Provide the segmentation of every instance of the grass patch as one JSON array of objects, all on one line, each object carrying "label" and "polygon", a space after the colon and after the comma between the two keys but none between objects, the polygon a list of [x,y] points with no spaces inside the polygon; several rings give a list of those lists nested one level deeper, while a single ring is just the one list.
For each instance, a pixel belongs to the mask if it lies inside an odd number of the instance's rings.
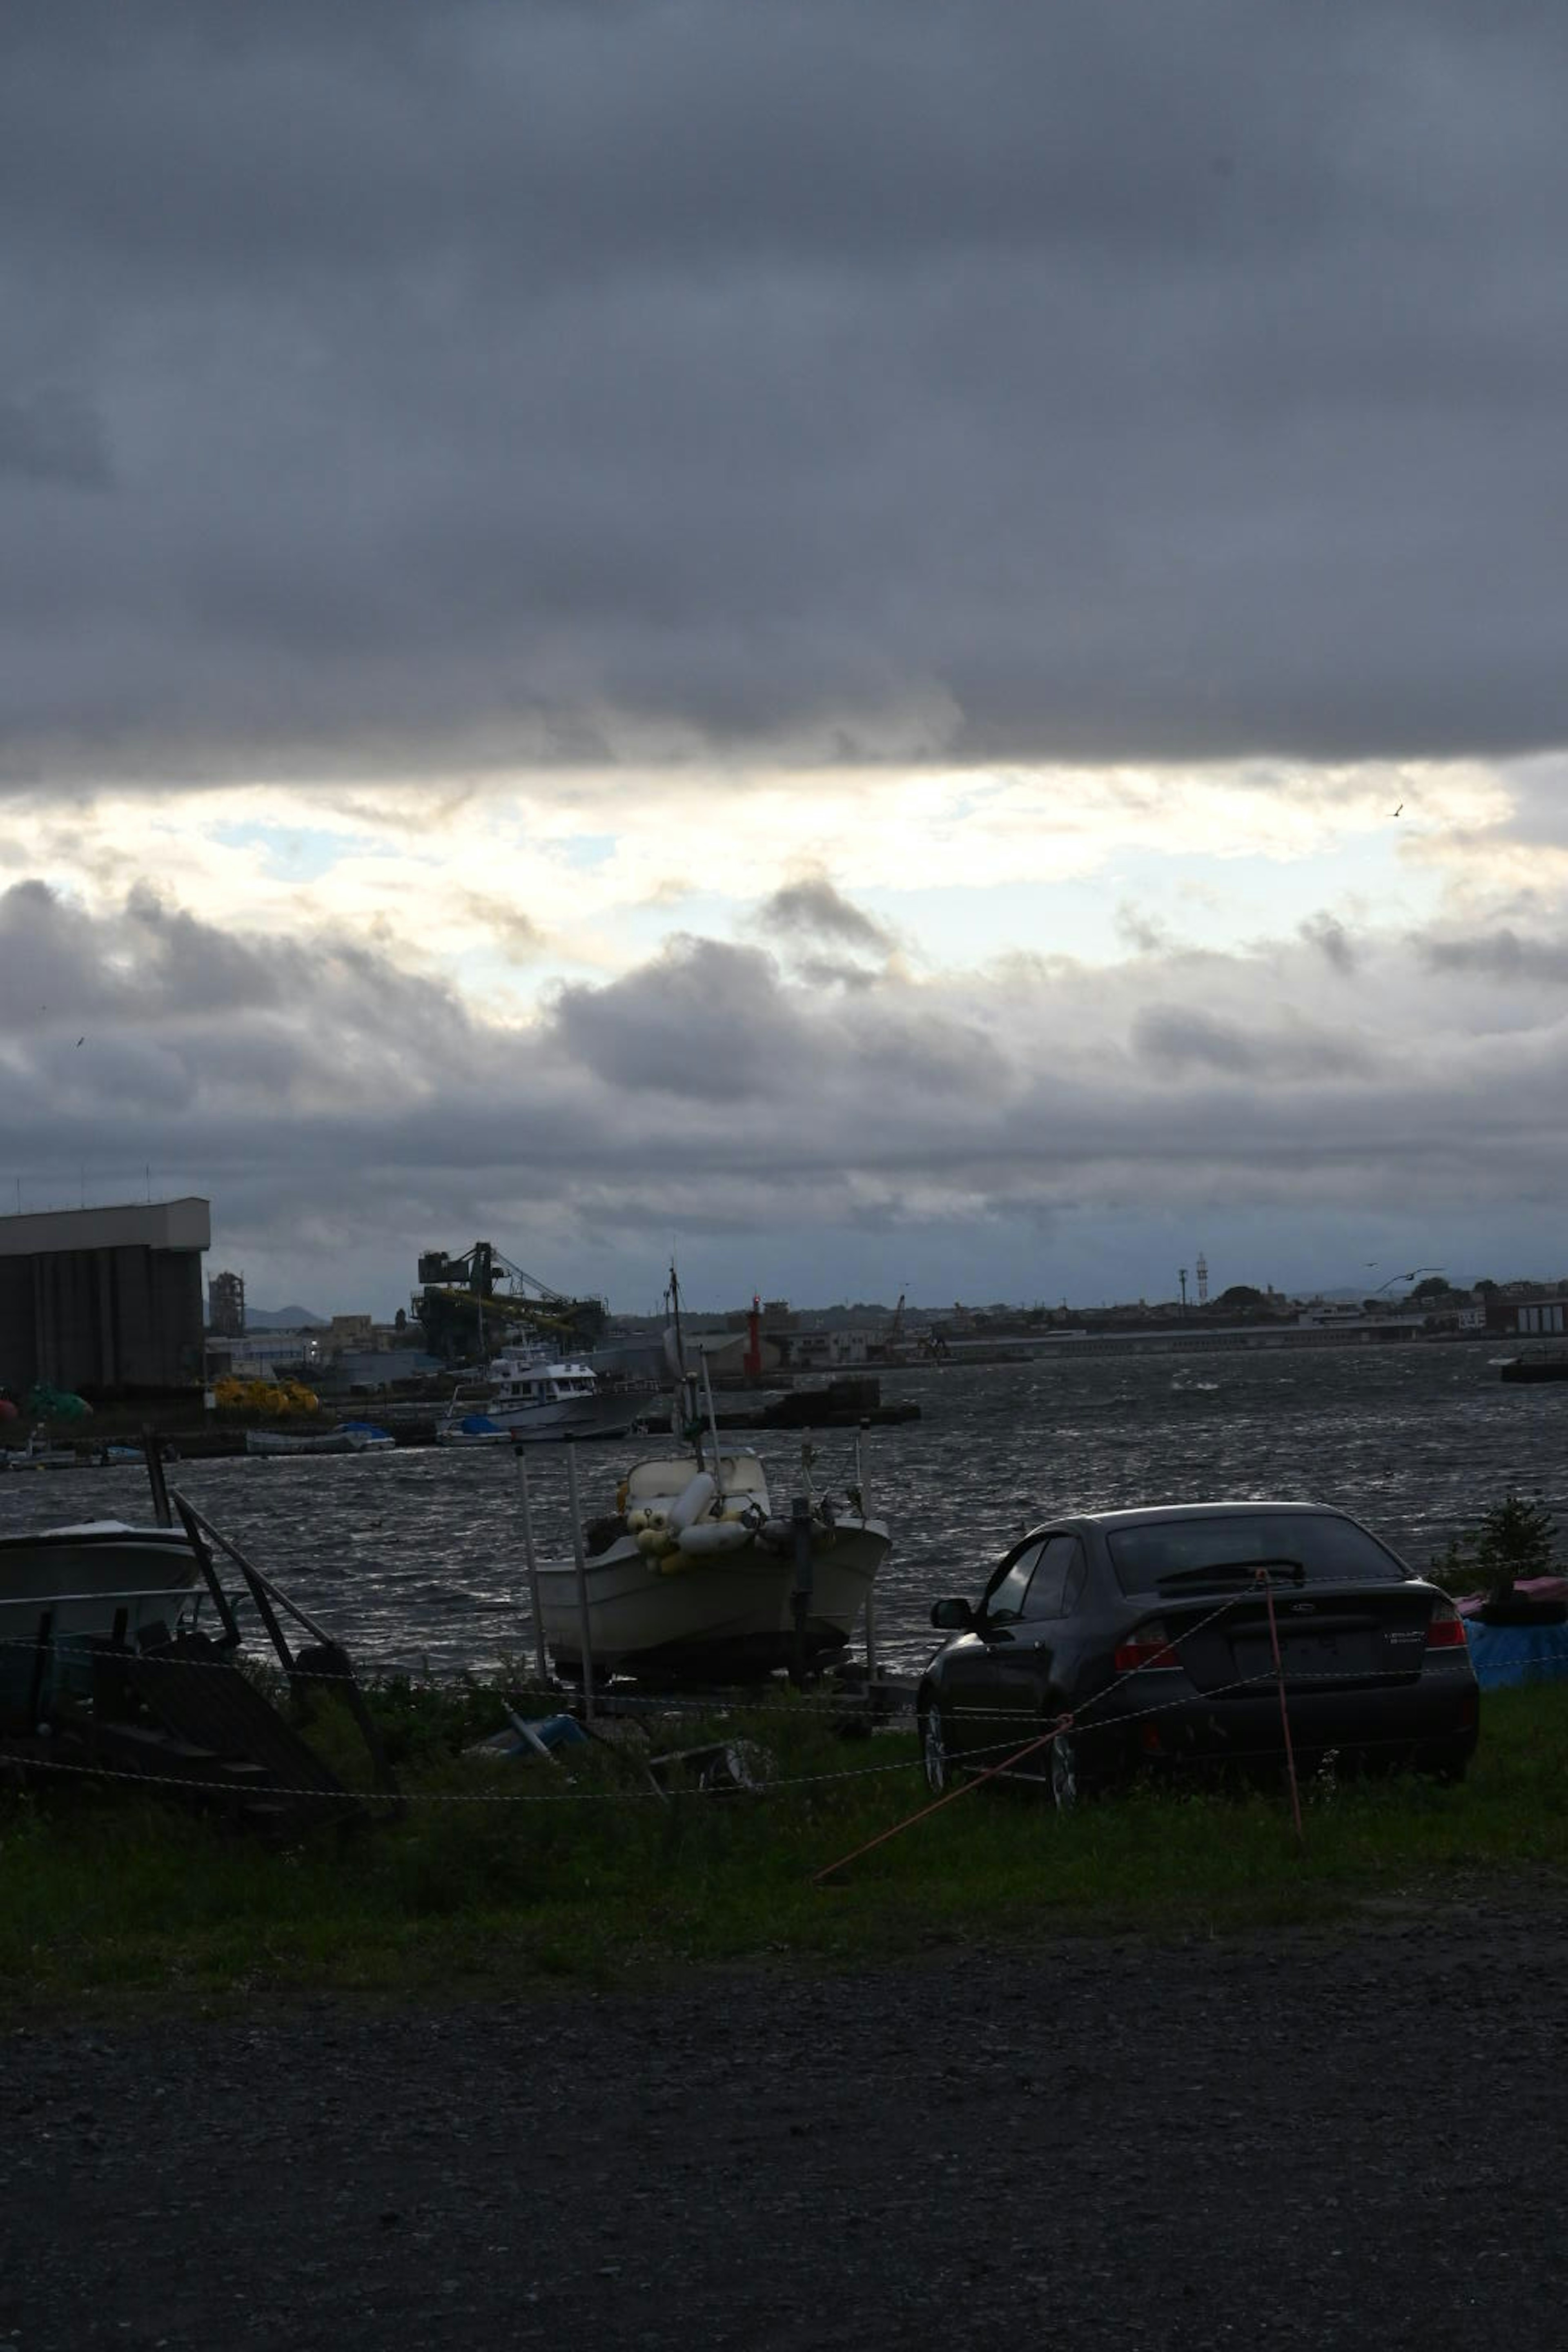
[{"label": "grass patch", "polygon": [[[92,1785],[0,1798],[0,2000],[58,2007],[114,1999],[333,1990],[400,1995],[637,1981],[696,1966],[796,1959],[836,1966],[963,1943],[1105,1930],[1174,1933],[1233,1930],[1334,1915],[1373,1895],[1437,1899],[1458,1881],[1535,1879],[1545,1893],[1568,1867],[1568,1693],[1545,1688],[1489,1695],[1471,1776],[1457,1790],[1410,1780],[1312,1789],[1305,1853],[1296,1848],[1283,1796],[1136,1791],[1058,1820],[1037,1796],[980,1789],[872,1852],[823,1888],[812,1875],[924,1802],[912,1733],[847,1740],[808,1706],[784,1698],[744,1717],[684,1723],[666,1746],[741,1736],[757,1741],[784,1786],[762,1795],[649,1792],[639,1748],[572,1748],[560,1769],[541,1762],[485,1764],[453,1751],[496,1719],[496,1694],[436,1695],[393,1685],[374,1695],[413,1801],[402,1819],[324,1826],[285,1848],[266,1847],[213,1820]],[[328,1712],[314,1734],[343,1769],[355,1757],[353,1736]],[[556,1801],[508,1804],[439,1801],[487,1792]]]}]

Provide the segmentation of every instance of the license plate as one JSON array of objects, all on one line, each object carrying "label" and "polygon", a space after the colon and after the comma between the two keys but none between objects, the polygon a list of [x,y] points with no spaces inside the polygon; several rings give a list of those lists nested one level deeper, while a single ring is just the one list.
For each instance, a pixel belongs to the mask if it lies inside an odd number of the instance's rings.
[{"label": "license plate", "polygon": [[[1289,1634],[1281,1641],[1281,1656],[1286,1681],[1344,1670],[1347,1664],[1336,1635]],[[1237,1672],[1243,1679],[1274,1679],[1275,1670],[1272,1648],[1267,1638],[1240,1641],[1234,1645]]]}]

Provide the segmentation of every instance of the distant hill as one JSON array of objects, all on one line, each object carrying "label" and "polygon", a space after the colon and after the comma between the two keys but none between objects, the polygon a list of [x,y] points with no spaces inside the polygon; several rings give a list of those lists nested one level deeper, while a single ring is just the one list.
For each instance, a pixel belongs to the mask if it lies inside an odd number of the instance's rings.
[{"label": "distant hill", "polygon": [[318,1328],[327,1328],[328,1319],[296,1304],[271,1310],[253,1307],[247,1301],[246,1308],[247,1329],[268,1330]]}]

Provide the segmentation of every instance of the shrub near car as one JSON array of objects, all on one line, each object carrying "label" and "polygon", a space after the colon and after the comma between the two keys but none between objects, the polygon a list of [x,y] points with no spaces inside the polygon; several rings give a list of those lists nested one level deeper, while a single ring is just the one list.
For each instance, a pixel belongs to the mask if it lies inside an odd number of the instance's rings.
[{"label": "shrub near car", "polygon": [[927,1782],[940,1791],[957,1772],[985,1770],[1069,1716],[1070,1726],[1016,1769],[1047,1784],[1058,1803],[1144,1768],[1194,1764],[1279,1767],[1284,1741],[1268,1607],[1271,1597],[1298,1769],[1313,1769],[1331,1750],[1346,1762],[1463,1776],[1479,1735],[1479,1695],[1462,1622],[1447,1597],[1347,1514],[1313,1504],[1215,1503],[1071,1516],[1034,1530],[1003,1559],[977,1604],[949,1598],[932,1607],[931,1623],[952,1636],[926,1668],[916,1704]]}]

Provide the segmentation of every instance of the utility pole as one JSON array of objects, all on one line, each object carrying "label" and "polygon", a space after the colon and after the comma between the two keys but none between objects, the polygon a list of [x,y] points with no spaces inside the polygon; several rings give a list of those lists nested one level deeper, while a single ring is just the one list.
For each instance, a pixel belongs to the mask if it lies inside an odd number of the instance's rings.
[{"label": "utility pole", "polygon": [[1181,1296],[1181,1311],[1184,1320],[1186,1313],[1187,1293],[1187,1270],[1184,1266],[1178,1270]]}]

